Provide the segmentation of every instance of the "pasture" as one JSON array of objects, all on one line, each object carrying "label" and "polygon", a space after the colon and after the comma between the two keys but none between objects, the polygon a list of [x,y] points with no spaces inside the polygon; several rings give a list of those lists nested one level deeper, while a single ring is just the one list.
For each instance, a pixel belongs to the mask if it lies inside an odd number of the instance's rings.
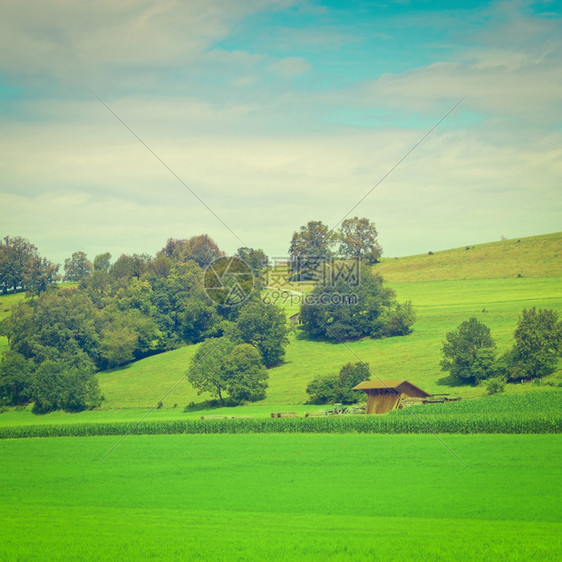
[{"label": "pasture", "polygon": [[394,435],[273,435],[182,435],[130,437],[99,463],[118,438],[102,437],[6,440],[0,442],[3,468],[0,474],[0,507],[3,523],[0,529],[0,558],[11,560],[115,559],[219,560],[316,560],[328,557],[335,560],[378,559],[479,560],[483,559],[552,560],[562,557],[560,460],[562,441],[558,435],[474,435],[470,436]]},{"label": "pasture", "polygon": [[[307,400],[306,386],[313,378],[337,372],[344,363],[362,361],[367,362],[375,376],[385,379],[408,379],[428,392],[437,393],[447,392],[467,397],[477,397],[484,393],[483,388],[466,386],[451,387],[439,366],[441,343],[447,332],[454,329],[463,321],[474,316],[489,326],[501,353],[512,344],[512,334],[522,309],[534,306],[562,311],[562,283],[560,277],[532,278],[488,279],[391,283],[400,300],[412,300],[417,312],[417,318],[413,333],[408,336],[378,340],[366,339],[342,345],[309,340],[298,327],[291,335],[284,364],[269,371],[269,386],[266,400],[261,403],[265,408],[278,408],[283,405],[301,404]],[[196,350],[196,346],[190,346],[138,361],[118,370],[100,373],[99,377],[105,408],[130,407],[153,407],[179,381],[177,388],[163,400],[164,408],[169,408],[176,404],[181,408],[190,403],[210,399],[209,395],[198,396],[186,380],[180,382]],[[519,392],[519,388],[508,385],[508,392]],[[550,378],[558,379],[561,370]]]}]

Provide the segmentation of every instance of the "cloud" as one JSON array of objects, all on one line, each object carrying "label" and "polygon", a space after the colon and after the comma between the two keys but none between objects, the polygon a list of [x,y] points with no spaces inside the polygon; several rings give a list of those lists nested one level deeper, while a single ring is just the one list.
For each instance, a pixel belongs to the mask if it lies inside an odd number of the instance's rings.
[{"label": "cloud", "polygon": [[187,2],[164,0],[156,3],[145,0],[129,0],[125,2],[111,2],[100,0],[69,2],[62,0],[33,0],[23,3],[18,0],[6,0],[3,4],[3,15],[0,26],[0,66],[4,71],[16,73],[46,73],[70,80],[80,78],[85,79],[91,74],[115,73],[131,67],[144,68],[157,65],[172,66],[185,65],[228,34],[232,26],[238,21],[257,11],[282,9],[291,3],[287,0],[191,0]]},{"label": "cloud", "polygon": [[562,50],[562,20],[554,18],[538,18],[523,14],[516,3],[502,3],[492,7],[480,17],[493,21],[482,28],[478,26],[450,33],[459,42],[450,48],[454,52],[447,60],[435,61],[429,64],[401,74],[386,74],[365,83],[347,93],[352,100],[354,95],[362,104],[383,107],[409,114],[417,112],[437,116],[445,105],[466,96],[465,106],[491,119],[501,119],[514,122],[525,121],[558,126],[562,112],[562,60],[559,55]]},{"label": "cloud", "polygon": [[275,62],[270,65],[270,69],[284,77],[289,78],[297,77],[310,71],[312,67],[308,61],[301,57],[289,57]]}]

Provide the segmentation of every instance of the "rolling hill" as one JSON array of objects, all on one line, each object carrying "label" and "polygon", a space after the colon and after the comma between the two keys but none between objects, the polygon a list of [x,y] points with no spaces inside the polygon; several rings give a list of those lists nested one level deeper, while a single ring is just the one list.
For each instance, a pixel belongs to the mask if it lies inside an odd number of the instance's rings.
[{"label": "rolling hill", "polygon": [[[366,339],[345,344],[334,344],[309,340],[299,327],[291,333],[285,363],[269,371],[268,399],[245,409],[270,411],[272,406],[302,404],[307,398],[305,390],[308,382],[319,376],[335,373],[347,362],[363,361],[368,363],[373,373],[383,379],[408,379],[429,392],[438,393],[448,392],[466,397],[480,396],[484,391],[477,387],[451,387],[439,367],[441,342],[446,333],[473,315],[489,326],[501,352],[509,347],[518,316],[522,309],[534,306],[562,311],[562,233],[546,235],[491,243],[408,257],[387,258],[374,267],[396,291],[400,300],[411,300],[418,314],[413,333],[408,336],[376,340]],[[99,373],[99,379],[104,399],[103,408],[152,408],[161,400],[164,408],[182,407],[209,399],[209,395],[198,396],[183,377],[198,346],[189,346],[138,361],[120,369]],[[0,319],[6,316],[23,295],[0,296]],[[532,385],[509,385],[509,392],[525,392]],[[0,338],[0,352],[7,347],[6,338]],[[551,378],[557,380],[562,377],[560,368]],[[296,307],[287,305],[287,314],[295,313]]]},{"label": "rolling hill", "polygon": [[[553,308],[562,312],[562,269],[559,257],[562,251],[562,233],[547,235],[492,243],[438,252],[431,256],[424,255],[385,260],[375,267],[396,291],[400,300],[412,300],[417,312],[417,320],[412,335],[381,340],[366,339],[341,345],[308,340],[298,327],[291,335],[285,364],[270,370],[268,397],[261,404],[267,409],[272,405],[302,404],[307,398],[305,390],[308,382],[319,376],[336,372],[347,362],[366,361],[376,375],[384,379],[408,379],[431,393],[449,392],[467,397],[482,395],[483,389],[473,387],[451,387],[439,368],[441,341],[446,333],[473,315],[489,326],[501,352],[509,347],[520,310],[531,307]],[[152,407],[183,377],[196,348],[191,346],[139,361],[121,370],[100,374],[100,382],[105,399],[104,407]],[[198,396],[185,380],[162,402],[165,408],[207,400],[209,396]],[[523,392],[529,385],[510,385],[509,392]],[[294,307],[287,307],[288,314],[295,312]],[[560,370],[551,377],[557,379],[561,374]]]}]

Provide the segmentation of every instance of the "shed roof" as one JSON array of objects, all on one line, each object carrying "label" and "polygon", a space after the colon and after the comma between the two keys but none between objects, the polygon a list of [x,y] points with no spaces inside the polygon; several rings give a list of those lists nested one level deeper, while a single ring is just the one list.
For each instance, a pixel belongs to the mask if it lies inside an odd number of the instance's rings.
[{"label": "shed roof", "polygon": [[427,397],[431,395],[406,380],[401,380],[379,380],[373,381],[371,380],[365,381],[353,387],[353,390],[361,390],[365,391],[372,390],[380,390],[391,389],[401,393],[403,393],[411,397]]}]

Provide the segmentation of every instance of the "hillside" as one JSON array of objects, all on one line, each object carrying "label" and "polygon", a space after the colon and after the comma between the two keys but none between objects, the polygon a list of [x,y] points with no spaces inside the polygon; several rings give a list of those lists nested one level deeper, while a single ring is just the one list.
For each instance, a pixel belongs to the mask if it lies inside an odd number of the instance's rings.
[{"label": "hillside", "polygon": [[562,277],[562,232],[557,233],[469,246],[437,252],[397,258],[384,258],[374,268],[389,282],[435,281],[465,279],[479,279],[523,277]]},{"label": "hillside", "polygon": [[[367,339],[342,345],[312,341],[298,328],[291,334],[285,364],[271,370],[267,400],[248,408],[269,410],[274,405],[302,404],[307,398],[305,390],[308,382],[320,376],[337,372],[343,364],[360,360],[368,363],[376,376],[385,379],[408,379],[428,391],[435,393],[447,392],[467,397],[482,395],[483,389],[468,386],[452,388],[439,368],[441,342],[447,332],[455,328],[462,321],[474,316],[489,326],[501,352],[512,344],[512,334],[521,310],[533,306],[556,309],[562,313],[562,268],[558,256],[562,248],[562,233],[487,244],[426,255],[384,260],[376,267],[395,290],[400,300],[412,300],[417,312],[417,319],[412,335],[380,340]],[[208,400],[208,395],[198,395],[183,377],[196,350],[196,346],[188,346],[139,361],[120,369],[99,373],[99,379],[104,401],[102,408],[140,408],[153,407],[162,399],[164,409],[176,406],[179,414],[187,404]],[[0,317],[8,315],[10,307],[22,299],[23,295],[0,296]],[[537,387],[526,385],[509,385],[509,392],[523,392]],[[549,378],[556,380],[562,378],[561,369]],[[0,351],[7,346],[6,338],[0,338]],[[298,310],[294,304],[286,307],[289,314]],[[522,271],[521,278],[513,271]],[[175,386],[174,390],[164,397]]]}]

